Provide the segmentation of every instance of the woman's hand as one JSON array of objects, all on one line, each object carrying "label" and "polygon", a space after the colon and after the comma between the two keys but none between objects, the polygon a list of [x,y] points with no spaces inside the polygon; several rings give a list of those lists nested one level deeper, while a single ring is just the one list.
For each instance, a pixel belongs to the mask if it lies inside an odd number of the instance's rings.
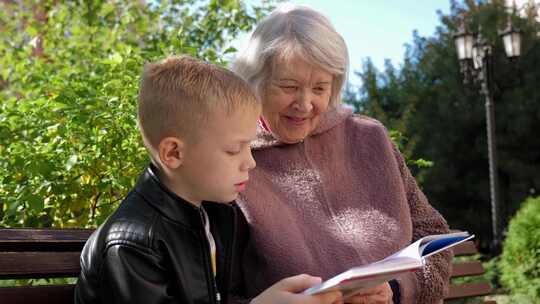
[{"label": "woman's hand", "polygon": [[345,303],[356,304],[393,304],[392,298],[393,294],[390,285],[387,283],[383,283],[383,284],[370,288],[356,295],[345,300]]},{"label": "woman's hand", "polygon": [[264,291],[258,296],[252,300],[250,304],[324,304],[341,303],[341,292],[336,291],[313,296],[302,295],[301,292],[308,288],[317,284],[321,283],[321,278],[311,276],[303,274],[281,280]]}]

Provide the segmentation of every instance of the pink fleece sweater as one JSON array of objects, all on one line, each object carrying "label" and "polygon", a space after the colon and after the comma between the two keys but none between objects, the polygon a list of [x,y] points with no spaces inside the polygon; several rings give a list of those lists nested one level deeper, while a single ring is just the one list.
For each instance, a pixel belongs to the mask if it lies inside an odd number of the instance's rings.
[{"label": "pink fleece sweater", "polygon": [[[295,144],[282,144],[268,132],[261,128],[252,147],[257,166],[250,174],[250,180],[246,192],[237,200],[249,224],[249,238],[244,251],[241,255],[245,296],[252,298],[280,279],[301,273],[306,273],[327,279],[351,267],[358,266],[379,260],[406,246],[422,236],[449,232],[447,224],[441,215],[431,206],[411,175],[401,155],[393,145],[384,127],[377,120],[353,115],[349,110],[340,107],[325,114],[316,130],[302,142]],[[440,302],[446,292],[449,278],[451,253],[447,251],[429,258],[427,265],[423,270],[407,274],[399,280],[402,304],[420,303],[424,304]]]}]

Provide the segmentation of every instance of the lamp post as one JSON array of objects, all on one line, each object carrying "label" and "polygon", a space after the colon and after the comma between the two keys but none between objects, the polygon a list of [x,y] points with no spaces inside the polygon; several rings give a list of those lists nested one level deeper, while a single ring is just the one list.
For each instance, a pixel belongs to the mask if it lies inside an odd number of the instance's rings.
[{"label": "lamp post", "polygon": [[[492,74],[493,70],[492,47],[490,43],[481,35],[481,26],[476,35],[468,31],[464,21],[458,32],[454,35],[454,39],[458,56],[461,66],[461,70],[464,75],[464,83],[468,83],[470,78],[481,84],[480,89],[480,93],[484,96],[485,100],[486,121],[489,167],[491,209],[493,238],[492,249],[495,253],[499,253],[502,240],[502,224],[500,211],[499,190],[497,167],[496,139],[495,124],[495,107],[492,94]],[[521,35],[520,31],[513,27],[509,18],[508,27],[500,33],[504,46],[507,57],[511,60],[520,56],[521,48]]]}]

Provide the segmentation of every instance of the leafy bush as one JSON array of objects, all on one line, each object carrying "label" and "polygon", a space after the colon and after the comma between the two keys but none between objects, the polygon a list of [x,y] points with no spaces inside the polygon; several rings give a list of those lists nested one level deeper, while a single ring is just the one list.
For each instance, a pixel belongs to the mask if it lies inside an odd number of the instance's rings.
[{"label": "leafy bush", "polygon": [[485,269],[485,273],[483,274],[483,278],[488,281],[489,281],[491,285],[494,289],[499,290],[501,287],[500,279],[501,275],[501,270],[500,263],[501,257],[500,255],[492,258],[483,263],[484,269]]},{"label": "leafy bush", "polygon": [[540,197],[527,199],[510,223],[507,237],[503,245],[503,252],[501,258],[501,280],[504,286],[510,290],[512,294],[529,297],[531,302],[529,303],[536,303],[540,302]]},{"label": "leafy bush", "polygon": [[240,32],[249,30],[266,9],[256,8],[248,10],[239,0],[220,1],[216,0],[204,1],[189,0],[177,1],[141,1],[119,0],[113,1],[95,0],[91,1],[42,1],[40,6],[35,6],[34,1],[0,2],[0,226],[63,227],[93,226],[103,221],[133,185],[136,178],[148,161],[137,130],[136,121],[136,105],[139,77],[144,63],[170,54],[187,53],[200,58],[224,64],[224,55],[236,51],[226,45]]}]

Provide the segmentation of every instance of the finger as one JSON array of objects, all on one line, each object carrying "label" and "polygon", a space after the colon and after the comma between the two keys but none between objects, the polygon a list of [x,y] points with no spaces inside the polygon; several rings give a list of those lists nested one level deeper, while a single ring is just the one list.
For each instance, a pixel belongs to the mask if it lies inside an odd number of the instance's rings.
[{"label": "finger", "polygon": [[365,289],[357,293],[352,297],[350,298],[357,297],[364,297],[379,293],[380,293],[380,291],[377,287],[373,287],[371,288]]},{"label": "finger", "polygon": [[361,299],[363,300],[354,304],[357,304],[366,303],[383,304],[390,303],[391,297],[388,297],[388,295],[377,294],[373,295],[367,296]]},{"label": "finger", "polygon": [[329,303],[327,304],[338,302],[336,301],[341,301],[342,303],[342,293],[339,291],[332,291],[334,292],[323,293],[325,294],[316,295],[315,298],[317,298],[319,304],[320,303]]},{"label": "finger", "polygon": [[289,294],[287,303],[302,304],[329,304],[340,303],[342,298],[341,293],[342,292],[336,291],[311,296],[300,294]]},{"label": "finger", "polygon": [[342,297],[340,297],[340,298],[332,303],[333,304],[344,304],[344,301]]},{"label": "finger", "polygon": [[367,296],[384,293],[391,292],[391,289],[387,283],[385,283],[365,289],[359,292],[357,295],[362,295]]},{"label": "finger", "polygon": [[351,297],[350,297],[346,299],[345,303],[350,304],[360,304],[365,303],[366,296],[364,295],[356,295]]},{"label": "finger", "polygon": [[321,283],[321,278],[311,276],[306,274],[303,274],[289,277],[278,282],[276,285],[278,285],[280,290],[288,291],[295,293],[301,292],[310,287],[317,284]]},{"label": "finger", "polygon": [[391,299],[392,297],[387,294],[376,294],[378,295],[374,295],[370,296],[370,300],[371,300],[377,303],[388,303]]}]

